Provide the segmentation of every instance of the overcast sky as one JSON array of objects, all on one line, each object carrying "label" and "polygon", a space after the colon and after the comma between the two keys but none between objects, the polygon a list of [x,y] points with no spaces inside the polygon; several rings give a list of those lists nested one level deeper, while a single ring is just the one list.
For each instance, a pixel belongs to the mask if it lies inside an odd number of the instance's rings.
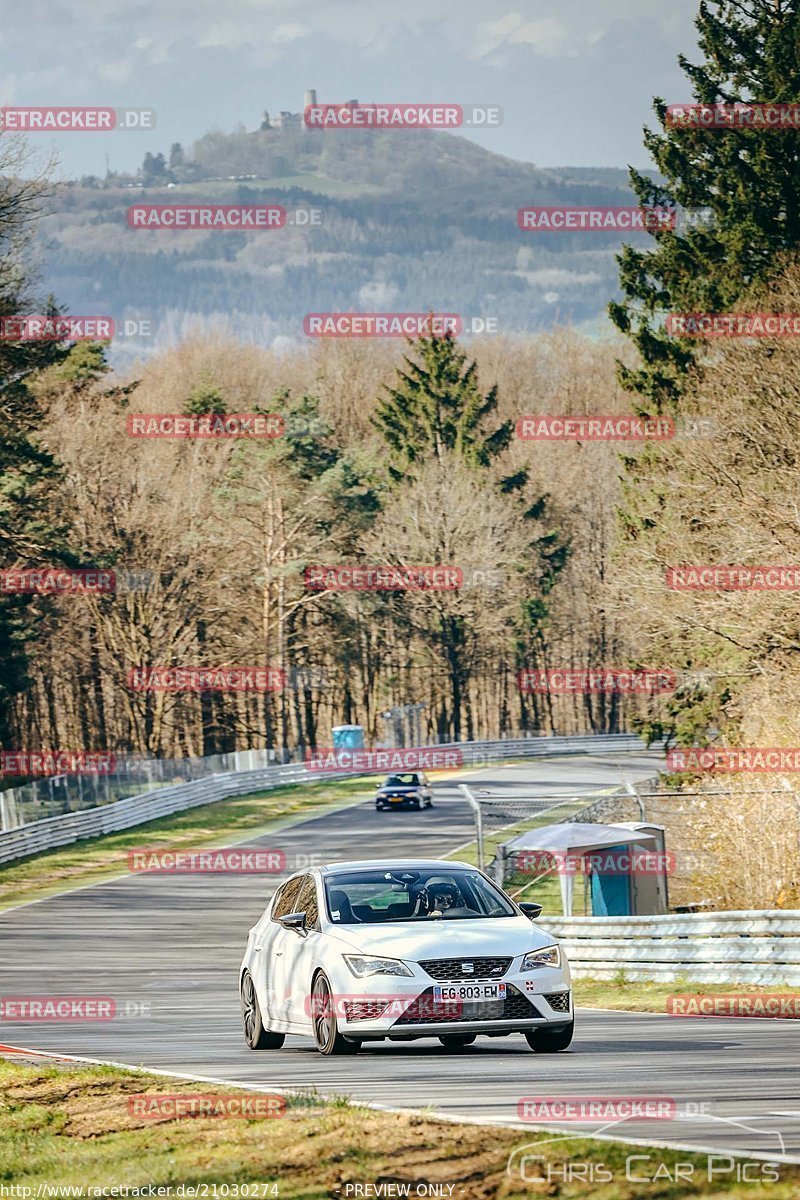
[{"label": "overcast sky", "polygon": [[157,109],[158,127],[155,133],[37,134],[31,140],[47,149],[55,139],[63,176],[104,173],[107,153],[112,169],[135,168],[146,151],[168,150],[174,140],[187,145],[209,129],[257,128],[263,109],[301,111],[305,87],[316,87],[320,101],[442,101],[503,106],[502,127],[470,136],[498,152],[543,165],[646,165],[640,127],[651,120],[650,100],[655,93],[675,102],[689,99],[689,88],[675,61],[680,50],[697,59],[693,20],[698,0],[558,0],[399,0],[193,0],[28,0],[7,6],[0,30],[0,104],[142,106]]}]

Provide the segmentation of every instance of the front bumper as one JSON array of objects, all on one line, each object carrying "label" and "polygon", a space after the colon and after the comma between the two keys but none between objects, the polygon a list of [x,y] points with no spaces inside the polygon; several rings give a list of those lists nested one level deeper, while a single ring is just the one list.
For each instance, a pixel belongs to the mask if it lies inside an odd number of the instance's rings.
[{"label": "front bumper", "polygon": [[504,1001],[466,1001],[456,1004],[435,1000],[433,990],[439,981],[432,979],[417,965],[409,963],[419,975],[414,978],[375,976],[353,983],[357,986],[336,991],[334,1000],[339,1031],[343,1034],[365,1040],[391,1038],[405,1039],[462,1033],[494,1035],[522,1032],[544,1026],[557,1030],[568,1025],[574,1017],[569,968],[543,968],[535,972],[518,973],[511,970],[500,980],[478,980],[474,982],[506,983],[506,996]]},{"label": "front bumper", "polygon": [[427,798],[409,794],[400,796],[382,796],[376,797],[376,807],[391,809],[410,808],[417,808],[427,803]]}]

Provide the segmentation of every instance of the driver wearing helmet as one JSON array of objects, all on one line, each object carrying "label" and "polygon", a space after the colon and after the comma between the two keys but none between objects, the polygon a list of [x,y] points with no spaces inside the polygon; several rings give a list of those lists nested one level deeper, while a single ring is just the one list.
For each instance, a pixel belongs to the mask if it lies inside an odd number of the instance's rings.
[{"label": "driver wearing helmet", "polygon": [[420,915],[426,915],[430,917],[437,917],[447,915],[475,915],[472,909],[464,905],[464,900],[458,887],[453,880],[442,877],[432,877],[420,891],[418,908]]}]

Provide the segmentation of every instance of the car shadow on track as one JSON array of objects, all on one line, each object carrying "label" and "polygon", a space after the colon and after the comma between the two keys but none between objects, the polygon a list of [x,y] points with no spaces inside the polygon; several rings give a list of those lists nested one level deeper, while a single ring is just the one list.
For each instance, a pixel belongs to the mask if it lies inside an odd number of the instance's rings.
[{"label": "car shadow on track", "polygon": [[[430,1042],[409,1045],[377,1043],[363,1045],[359,1053],[377,1057],[392,1056],[407,1058],[435,1056],[453,1060],[470,1056],[499,1057],[510,1054],[531,1054],[531,1050],[521,1038],[502,1046],[489,1044],[475,1044],[455,1050]],[[544,1059],[560,1057],[565,1054],[602,1054],[607,1053],[642,1054],[643,1045],[641,1041],[621,1041],[610,1038],[606,1041],[578,1039],[578,1036],[570,1049],[553,1054],[539,1056]],[[689,1041],[657,1040],[648,1039],[646,1046],[648,1052],[720,1051],[738,1047],[741,1043],[708,1041],[698,1039]],[[306,1045],[296,1045],[286,1049],[301,1053],[318,1054],[316,1047],[310,1043]]]},{"label": "car shadow on track", "polygon": [[710,1041],[699,1039],[688,1040],[684,1039],[664,1039],[660,1040],[649,1038],[645,1041],[619,1041],[611,1037],[606,1040],[580,1040],[580,1048],[584,1051],[592,1053],[635,1053],[640,1054],[645,1050],[649,1053],[653,1051],[677,1051],[684,1052],[688,1050],[703,1051],[719,1051],[739,1047],[744,1043]]}]

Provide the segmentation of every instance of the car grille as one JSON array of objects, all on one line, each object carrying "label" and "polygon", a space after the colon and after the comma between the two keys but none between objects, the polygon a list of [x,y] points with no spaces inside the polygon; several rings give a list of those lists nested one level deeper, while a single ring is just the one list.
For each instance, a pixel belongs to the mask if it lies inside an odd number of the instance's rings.
[{"label": "car grille", "polygon": [[555,1011],[568,1013],[570,1008],[570,995],[569,991],[551,994],[543,994],[544,998]]},{"label": "car grille", "polygon": [[438,1022],[451,1023],[462,1021],[494,1021],[514,1019],[531,1019],[543,1016],[539,1010],[516,988],[509,986],[504,1001],[434,1001],[433,988],[429,988],[414,1001],[397,1020],[392,1028],[401,1026],[433,1024]]},{"label": "car grille", "polygon": [[345,1001],[343,1006],[345,1016],[348,1022],[353,1022],[361,1020],[373,1020],[381,1017],[389,1006],[390,1000],[378,1000],[363,999],[355,1001]]},{"label": "car grille", "polygon": [[[442,981],[495,979],[503,976],[512,962],[512,957],[478,957],[474,958],[451,958],[422,961],[419,964],[431,978]],[[465,970],[465,964],[472,966],[472,970]]]}]

